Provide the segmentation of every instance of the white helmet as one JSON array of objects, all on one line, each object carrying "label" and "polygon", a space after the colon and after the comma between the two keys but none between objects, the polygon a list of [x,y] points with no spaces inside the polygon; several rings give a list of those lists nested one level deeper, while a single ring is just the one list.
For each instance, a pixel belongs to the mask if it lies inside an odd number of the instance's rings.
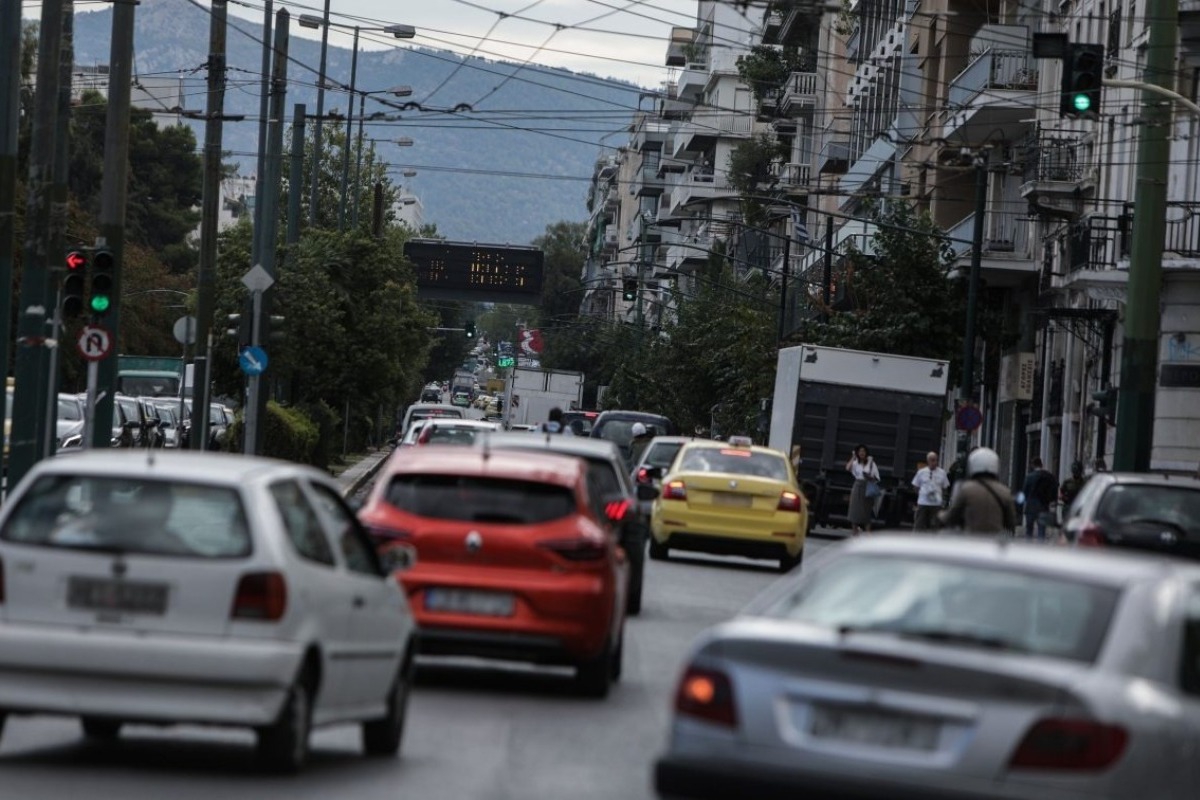
[{"label": "white helmet", "polygon": [[967,459],[967,474],[971,477],[983,474],[998,476],[1000,467],[999,455],[992,449],[985,447],[979,447],[969,453]]},{"label": "white helmet", "polygon": [[647,432],[646,426],[640,422],[634,422],[631,429],[631,433],[634,438],[645,435]]}]

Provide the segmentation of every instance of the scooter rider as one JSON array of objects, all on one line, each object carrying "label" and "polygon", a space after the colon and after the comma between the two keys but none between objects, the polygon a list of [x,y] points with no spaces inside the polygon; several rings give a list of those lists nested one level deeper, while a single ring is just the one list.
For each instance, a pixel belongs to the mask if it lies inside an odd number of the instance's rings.
[{"label": "scooter rider", "polygon": [[990,448],[982,447],[971,451],[967,457],[967,479],[956,483],[950,505],[939,517],[944,526],[961,529],[963,533],[979,534],[1002,533],[1012,535],[1017,523],[1018,516],[1010,490],[998,478],[1000,463],[998,454]]}]

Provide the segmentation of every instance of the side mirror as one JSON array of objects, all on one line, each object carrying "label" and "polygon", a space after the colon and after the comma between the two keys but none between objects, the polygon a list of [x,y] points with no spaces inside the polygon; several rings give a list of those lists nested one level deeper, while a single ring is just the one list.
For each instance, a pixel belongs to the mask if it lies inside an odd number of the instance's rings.
[{"label": "side mirror", "polygon": [[642,483],[637,485],[637,496],[639,500],[653,500],[657,498],[660,490],[651,484],[646,483]]},{"label": "side mirror", "polygon": [[379,560],[385,576],[390,576],[395,572],[408,570],[416,564],[417,558],[417,552],[410,544],[392,543],[379,551]]}]

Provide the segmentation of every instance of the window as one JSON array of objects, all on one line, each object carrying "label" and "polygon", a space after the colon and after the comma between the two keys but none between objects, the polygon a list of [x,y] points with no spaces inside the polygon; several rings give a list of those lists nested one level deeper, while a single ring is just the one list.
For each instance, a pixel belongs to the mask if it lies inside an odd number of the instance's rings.
[{"label": "window", "polygon": [[377,577],[383,573],[373,547],[352,513],[338,495],[329,487],[319,484],[309,484],[317,498],[318,507],[330,523],[334,535],[338,542],[342,555],[347,567],[350,571]]},{"label": "window", "polygon": [[755,452],[748,449],[705,447],[697,447],[686,450],[680,458],[678,471],[693,472],[707,472],[749,475],[787,482],[790,478],[786,461],[780,456],[762,452]]},{"label": "window", "polygon": [[1061,577],[1030,574],[1011,569],[896,557],[853,555],[837,559],[762,612],[764,616],[794,620],[832,629],[881,632],[901,637],[961,646],[974,646],[1088,662],[1094,661],[1104,639],[1119,596],[1119,590]]},{"label": "window", "polygon": [[1187,694],[1200,695],[1200,586],[1193,586],[1185,603],[1181,671],[1180,675],[1182,688]]},{"label": "window", "polygon": [[1185,534],[1200,533],[1200,491],[1177,485],[1128,484],[1111,486],[1101,499],[1095,515],[1100,522],[1126,526],[1142,523],[1150,523],[1175,527]]},{"label": "window", "polygon": [[645,465],[651,467],[660,467],[665,469],[671,465],[679,451],[682,447],[682,443],[658,443],[652,442],[648,453],[645,458]]},{"label": "window", "polygon": [[490,477],[431,474],[401,474],[393,478],[387,489],[386,502],[402,511],[427,518],[532,525],[566,517],[576,511],[575,495],[569,487],[538,482]]},{"label": "window", "polygon": [[68,421],[79,421],[83,419],[81,403],[73,398],[58,397],[58,419]]},{"label": "window", "polygon": [[252,543],[240,495],[235,489],[193,483],[106,476],[45,475],[26,493],[0,533],[0,540],[67,549],[96,550],[164,556],[218,559],[243,557],[251,553]]},{"label": "window", "polygon": [[332,567],[335,563],[331,547],[318,517],[299,486],[295,481],[286,481],[271,485],[270,491],[275,501],[293,547],[300,556],[310,561]]}]

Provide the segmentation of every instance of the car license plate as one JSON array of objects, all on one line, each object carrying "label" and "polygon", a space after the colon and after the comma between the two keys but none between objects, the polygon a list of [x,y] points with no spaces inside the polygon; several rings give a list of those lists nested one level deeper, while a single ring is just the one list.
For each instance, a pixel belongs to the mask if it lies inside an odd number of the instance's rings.
[{"label": "car license plate", "polygon": [[70,578],[68,585],[68,605],[73,608],[101,611],[117,611],[161,615],[165,613],[167,602],[167,585],[160,584],[119,580],[88,578],[76,576]]},{"label": "car license plate", "polygon": [[936,749],[940,733],[940,723],[927,718],[815,705],[812,710],[810,726],[810,732],[813,737],[881,747],[928,751]]},{"label": "car license plate", "polygon": [[713,499],[714,504],[719,505],[739,507],[751,507],[753,499],[751,495],[729,492],[714,492]]},{"label": "car license plate", "polygon": [[505,592],[494,592],[447,588],[429,588],[424,591],[424,606],[426,610],[461,613],[500,617],[513,616],[515,604],[513,594]]}]

